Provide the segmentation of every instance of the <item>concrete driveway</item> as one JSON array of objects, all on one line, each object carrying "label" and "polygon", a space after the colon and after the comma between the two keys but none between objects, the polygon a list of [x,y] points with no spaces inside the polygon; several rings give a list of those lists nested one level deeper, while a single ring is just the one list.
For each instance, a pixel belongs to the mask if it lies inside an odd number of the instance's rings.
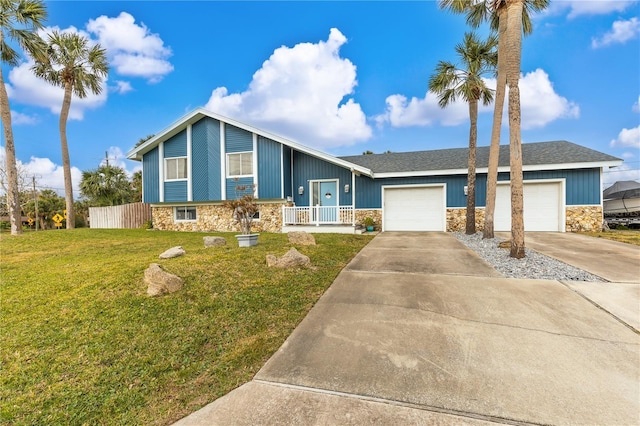
[{"label": "concrete driveway", "polygon": [[177,423],[181,425],[218,424],[471,424],[640,424],[640,335],[602,307],[558,281],[505,279],[448,233],[384,233],[377,236],[338,276],[334,283],[273,357],[269,360],[252,381]]}]

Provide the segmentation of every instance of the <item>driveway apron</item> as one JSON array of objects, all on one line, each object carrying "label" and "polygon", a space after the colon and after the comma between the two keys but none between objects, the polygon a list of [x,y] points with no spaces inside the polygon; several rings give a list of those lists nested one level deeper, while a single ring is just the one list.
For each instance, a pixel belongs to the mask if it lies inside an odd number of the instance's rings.
[{"label": "driveway apron", "polygon": [[448,233],[381,233],[352,260],[279,350],[258,373],[254,380],[182,421],[179,425],[233,423],[238,424],[482,424],[489,422],[513,424],[640,424],[640,335],[558,281],[505,279]]}]

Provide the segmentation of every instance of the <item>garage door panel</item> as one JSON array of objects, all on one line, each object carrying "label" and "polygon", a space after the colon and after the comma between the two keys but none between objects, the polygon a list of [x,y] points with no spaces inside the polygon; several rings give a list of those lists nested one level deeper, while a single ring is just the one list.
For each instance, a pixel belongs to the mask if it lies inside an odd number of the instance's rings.
[{"label": "garage door panel", "polygon": [[431,187],[391,188],[384,188],[384,204],[383,208],[384,222],[384,230],[389,231],[445,231],[445,199],[444,186]]},{"label": "garage door panel", "polygon": [[[523,187],[524,199],[524,217],[525,231],[561,231],[565,228],[562,225],[562,211],[564,207],[561,182],[533,182],[529,183],[525,182]],[[511,231],[511,216],[510,185],[503,184],[497,186],[496,195],[496,202],[494,218],[494,227],[495,231]]]}]

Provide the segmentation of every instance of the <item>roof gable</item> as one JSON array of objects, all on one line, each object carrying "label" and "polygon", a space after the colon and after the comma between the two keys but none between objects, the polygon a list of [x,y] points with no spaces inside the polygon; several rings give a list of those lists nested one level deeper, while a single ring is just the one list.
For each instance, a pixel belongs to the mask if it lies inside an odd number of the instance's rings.
[{"label": "roof gable", "polygon": [[127,158],[133,160],[141,161],[144,154],[185,129],[190,125],[195,123],[205,117],[209,117],[244,130],[272,140],[294,149],[329,162],[366,175],[371,175],[371,171],[365,167],[347,161],[301,144],[281,136],[270,133],[252,126],[207,110],[203,108],[197,108],[179,119],[153,137],[131,150],[127,154]]}]

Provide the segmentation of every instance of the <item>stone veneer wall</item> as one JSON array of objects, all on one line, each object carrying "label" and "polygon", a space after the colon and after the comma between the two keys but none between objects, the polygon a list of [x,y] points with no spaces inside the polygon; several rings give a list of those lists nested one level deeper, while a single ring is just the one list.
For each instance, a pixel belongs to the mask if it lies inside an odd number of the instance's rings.
[{"label": "stone veneer wall", "polygon": [[356,224],[362,225],[365,218],[370,216],[374,221],[374,230],[382,230],[382,209],[356,209],[355,212]]},{"label": "stone veneer wall", "polygon": [[[446,228],[447,232],[465,232],[466,228],[466,208],[447,208],[446,216]],[[484,208],[476,208],[475,213],[476,231],[478,232],[484,230]]]},{"label": "stone veneer wall", "polygon": [[[603,224],[603,214],[601,206],[566,206],[565,211],[566,220],[565,221],[565,228],[566,232],[594,231],[601,231]],[[465,232],[466,220],[466,208],[447,208],[447,232]],[[484,208],[476,208],[476,230],[479,232],[484,229]]]},{"label": "stone veneer wall", "polygon": [[603,223],[603,211],[601,206],[592,205],[590,206],[566,206],[566,231],[569,232],[592,231],[598,232],[602,231]]},{"label": "stone veneer wall", "polygon": [[[213,204],[211,205],[196,205],[196,210],[197,220],[192,222],[174,221],[174,207],[152,207],[152,214],[153,228],[159,230],[185,231],[214,232],[239,232],[239,225],[234,223],[231,210],[219,204]],[[255,232],[281,232],[282,228],[282,206],[286,204],[283,202],[276,202],[274,203],[259,203],[260,219],[252,221],[252,230]]]}]

